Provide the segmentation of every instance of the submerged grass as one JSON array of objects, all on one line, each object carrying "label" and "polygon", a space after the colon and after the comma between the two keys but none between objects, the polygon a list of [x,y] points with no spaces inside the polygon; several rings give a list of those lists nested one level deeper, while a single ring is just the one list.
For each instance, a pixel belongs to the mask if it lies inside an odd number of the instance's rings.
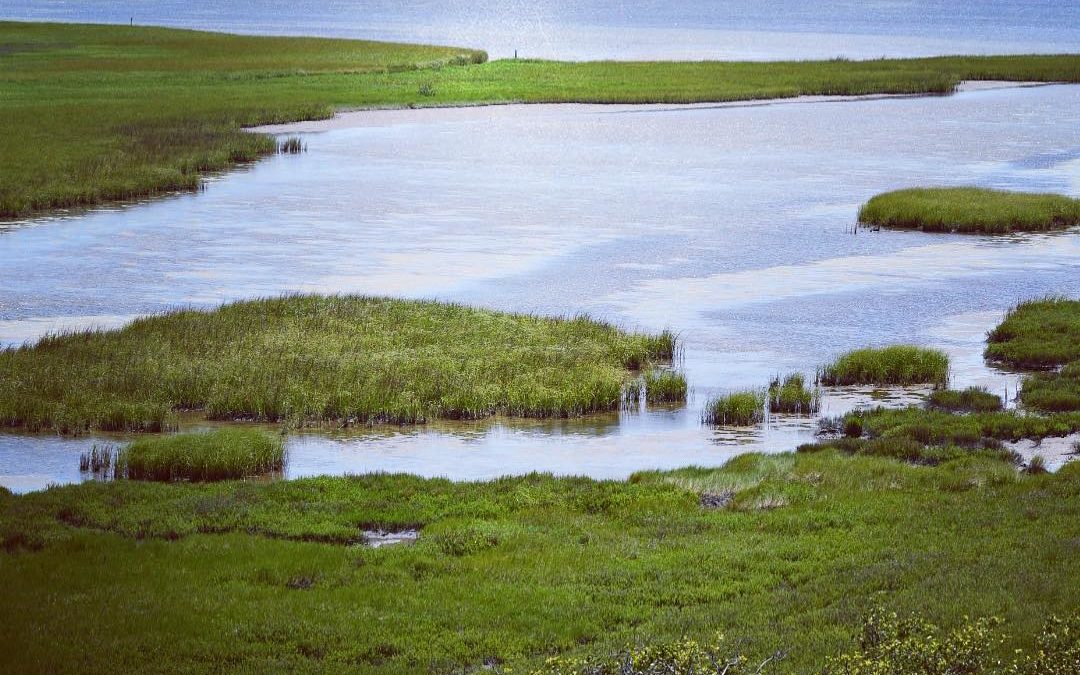
[{"label": "submerged grass", "polygon": [[949,362],[947,354],[939,350],[906,345],[895,345],[882,348],[867,348],[855,350],[842,355],[832,364],[823,368],[819,374],[819,381],[825,386],[862,384],[883,385],[934,384],[940,386],[947,384],[949,373]]},{"label": "submerged grass", "polygon": [[801,62],[566,62],[511,60],[484,63],[487,55],[477,50],[345,40],[241,36],[147,27],[0,22],[0,179],[0,217],[14,217],[52,209],[76,207],[196,188],[204,174],[272,153],[278,148],[272,137],[242,132],[243,126],[328,117],[341,108],[522,102],[679,103],[778,98],[815,94],[948,93],[964,79],[1080,82],[1080,55],[962,57]]},{"label": "submerged grass", "polygon": [[[0,567],[4,582],[0,619],[0,672],[145,672],[149,653],[160,671],[418,672],[535,671],[550,659],[601,660],[631,645],[649,646],[690,640],[709,645],[718,632],[755,664],[783,649],[778,673],[816,673],[830,656],[849,651],[869,612],[885,598],[897,613],[916,612],[946,631],[966,625],[965,616],[1002,616],[1008,637],[987,647],[995,658],[1012,659],[1014,649],[1032,650],[1047,615],[1065,615],[1080,605],[1080,557],[1075,555],[1080,499],[1080,464],[1042,475],[1021,474],[1011,464],[980,456],[960,457],[931,468],[829,450],[813,453],[738,457],[723,468],[640,473],[625,482],[538,475],[463,483],[401,475],[376,475],[272,482],[162,483],[135,481],[88,483],[19,496],[0,494]],[[414,545],[371,549],[360,546],[364,529],[394,530],[420,528]],[[703,507],[703,493],[732,492],[728,506]]]},{"label": "submerged grass", "polygon": [[623,332],[610,325],[585,318],[561,319],[502,313],[449,304],[367,297],[300,295],[230,304],[213,311],[182,311],[141,319],[120,330],[83,332],[46,337],[33,346],[0,350],[0,426],[71,433],[92,429],[150,431],[166,428],[174,410],[203,411],[210,419],[342,423],[413,423],[435,418],[473,419],[496,414],[537,417],[574,415],[618,409],[629,373],[673,358],[676,337],[666,332],[655,335]]},{"label": "submerged grass", "polygon": [[1019,231],[1041,231],[1062,229],[1080,224],[1080,200],[1056,194],[1014,192],[968,187],[950,188],[915,188],[894,191],[875,196],[860,208],[858,219],[860,223],[892,228],[915,229],[931,232],[947,232],[1001,234]]},{"label": "submerged grass", "polygon": [[744,390],[716,397],[707,402],[702,414],[704,423],[714,425],[739,426],[748,426],[760,423],[765,420],[765,408],[767,400],[767,393],[763,390]]},{"label": "submerged grass", "polygon": [[117,454],[116,476],[137,480],[168,481],[184,480],[197,481],[217,481],[262,475],[283,470],[285,455],[284,444],[280,436],[274,436],[262,431],[247,429],[224,428],[208,432],[187,433],[137,439]]}]

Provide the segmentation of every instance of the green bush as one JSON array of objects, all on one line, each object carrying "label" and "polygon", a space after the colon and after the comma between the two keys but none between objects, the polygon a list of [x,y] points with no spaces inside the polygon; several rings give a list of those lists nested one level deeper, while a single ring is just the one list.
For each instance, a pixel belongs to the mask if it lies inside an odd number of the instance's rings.
[{"label": "green bush", "polygon": [[717,397],[707,402],[703,412],[703,421],[707,424],[715,425],[746,426],[757,424],[763,421],[765,416],[766,392],[759,390],[745,390]]},{"label": "green bush", "polygon": [[770,412],[777,413],[813,414],[818,411],[820,399],[819,390],[806,387],[804,376],[800,373],[792,373],[784,378],[776,377],[769,385],[768,393]]},{"label": "green bush", "polygon": [[931,407],[953,412],[991,412],[1000,411],[1003,406],[1001,397],[990,393],[984,389],[976,387],[970,387],[963,390],[937,390],[931,393],[928,401]]}]

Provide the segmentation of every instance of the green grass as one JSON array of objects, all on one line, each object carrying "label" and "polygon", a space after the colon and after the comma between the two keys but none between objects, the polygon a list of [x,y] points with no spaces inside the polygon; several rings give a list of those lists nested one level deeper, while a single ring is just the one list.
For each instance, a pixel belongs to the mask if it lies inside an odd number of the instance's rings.
[{"label": "green grass", "polygon": [[745,390],[715,397],[707,402],[703,411],[703,422],[712,425],[741,426],[750,426],[764,421],[767,396],[764,390]]},{"label": "green grass", "polygon": [[963,390],[937,390],[931,393],[928,402],[931,407],[952,412],[994,412],[1002,410],[1003,406],[1001,397],[990,393],[982,388],[970,387]]},{"label": "green grass", "polygon": [[585,318],[561,319],[501,313],[456,305],[366,297],[303,295],[230,304],[213,311],[182,311],[140,319],[120,330],[83,332],[46,337],[34,345],[0,351],[0,426],[74,433],[91,429],[153,431],[169,427],[175,410],[195,410],[217,420],[359,423],[413,423],[435,418],[473,419],[496,414],[536,417],[577,415],[618,409],[630,373],[670,359],[675,351],[675,336],[623,332],[610,325]]},{"label": "green grass", "polygon": [[825,386],[867,384],[884,386],[891,385],[931,384],[942,386],[948,382],[949,362],[947,355],[939,350],[903,345],[895,345],[887,347],[859,349],[843,354],[832,364],[823,368],[819,374],[819,381]]},{"label": "green grass", "polygon": [[988,334],[988,345],[985,352],[986,359],[1016,368],[1043,370],[1061,368],[1053,372],[1038,373],[1025,377],[1019,397],[1022,404],[1027,408],[1043,412],[1080,411],[1080,301],[1063,298],[1048,298],[1021,303],[1008,313],[1003,321]]},{"label": "green grass", "polygon": [[[5,581],[0,611],[0,672],[341,672],[469,672],[493,663],[500,671],[531,672],[550,658],[603,659],[626,648],[694,641],[709,645],[721,631],[727,644],[756,663],[783,648],[779,673],[816,673],[828,657],[850,651],[869,611],[883,602],[899,613],[915,612],[947,631],[966,625],[966,617],[1000,616],[1008,639],[989,648],[996,658],[1011,659],[1015,648],[1030,650],[1047,616],[1068,614],[1080,604],[1080,558],[1075,553],[1080,494],[1080,466],[1067,466],[1055,474],[1028,475],[1001,461],[971,455],[929,467],[827,450],[795,455],[739,457],[722,468],[639,474],[624,482],[533,475],[472,484],[387,474],[274,482],[160,483],[125,481],[68,486],[22,496],[0,495],[0,573]],[[359,548],[362,528],[421,528],[416,544],[375,549]],[[701,506],[703,490],[735,493],[723,509]]]},{"label": "green grass", "polygon": [[967,187],[951,188],[916,188],[893,191],[875,196],[860,208],[858,219],[860,223],[892,228],[917,229],[929,232],[950,232],[992,234],[1001,234],[1022,231],[1042,231],[1063,229],[1080,224],[1080,200],[1055,194],[1013,192]]},{"label": "green grass", "polygon": [[1080,82],[1080,55],[1013,56],[770,63],[730,62],[563,62],[512,60],[484,63],[484,52],[469,49],[306,38],[250,37],[144,27],[0,22],[0,181],[0,218],[197,188],[203,175],[276,151],[274,139],[241,131],[241,126],[327,117],[340,108],[424,106],[519,102],[680,103],[779,98],[810,94],[948,93],[964,78]]},{"label": "green grass", "polygon": [[820,393],[816,388],[812,389],[806,385],[804,376],[800,373],[792,373],[783,378],[776,377],[769,385],[768,394],[770,412],[774,413],[813,414],[818,411],[820,400]]},{"label": "green grass", "polygon": [[667,370],[652,370],[645,373],[644,379],[646,400],[650,403],[680,403],[686,401],[688,390],[687,384],[684,374]]},{"label": "green grass", "polygon": [[1048,369],[1063,365],[1073,361],[1080,361],[1080,301],[1063,298],[1049,298],[1024,302],[1008,312],[1003,321],[988,334],[985,355],[988,360],[1015,368],[1035,370]]},{"label": "green grass", "polygon": [[282,471],[285,455],[282,438],[258,430],[224,428],[208,432],[189,433],[137,439],[118,452],[116,475],[136,480],[173,481],[179,480],[208,481],[239,479]]}]

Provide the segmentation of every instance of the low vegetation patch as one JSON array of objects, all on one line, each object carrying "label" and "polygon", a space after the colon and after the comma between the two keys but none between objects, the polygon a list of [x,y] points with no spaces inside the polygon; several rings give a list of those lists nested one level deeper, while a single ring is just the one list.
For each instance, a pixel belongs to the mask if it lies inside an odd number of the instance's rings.
[{"label": "low vegetation patch", "polygon": [[361,423],[417,423],[433,418],[474,419],[498,413],[529,417],[566,416],[617,409],[631,372],[671,359],[676,347],[673,334],[626,333],[610,325],[585,318],[559,319],[497,312],[447,304],[351,296],[304,296],[234,303],[212,311],[182,311],[138,320],[120,330],[83,332],[46,337],[34,345],[0,351],[0,426],[78,432],[90,429],[156,431],[168,427],[174,410],[197,410],[216,420]]},{"label": "low vegetation patch", "polygon": [[778,377],[771,382],[768,389],[769,409],[774,413],[814,414],[818,411],[820,400],[820,393],[816,388],[812,389],[807,386],[804,377],[801,373],[792,373],[782,379]]},{"label": "low vegetation patch", "polygon": [[760,423],[765,420],[766,392],[762,390],[744,390],[716,397],[707,402],[703,411],[703,423],[714,425],[739,426],[748,426]]},{"label": "low vegetation patch", "polygon": [[116,476],[139,480],[168,481],[186,480],[195,481],[214,481],[245,478],[281,471],[284,465],[285,453],[282,438],[261,431],[246,429],[224,428],[209,432],[187,433],[137,439],[116,455]]},{"label": "low vegetation patch", "polygon": [[1002,410],[1003,404],[1001,397],[990,393],[983,388],[975,387],[970,387],[963,390],[936,390],[930,394],[928,402],[931,407],[952,412],[994,412]]},{"label": "low vegetation patch", "polygon": [[[825,450],[811,453],[739,456],[722,468],[640,473],[623,482],[531,475],[476,483],[401,475],[375,475],[268,482],[89,482],[23,495],[0,494],[0,566],[4,580],[0,632],[10,649],[0,650],[0,672],[143,672],[150,652],[159,670],[209,670],[276,671],[467,672],[489,668],[520,673],[578,664],[626,662],[672,665],[711,654],[753,669],[768,659],[770,673],[811,673],[850,652],[868,614],[888,596],[889,610],[904,618],[913,612],[939,628],[930,634],[941,640],[971,624],[966,617],[1004,616],[1009,621],[975,646],[989,658],[1011,663],[1018,648],[1035,659],[1052,650],[1039,631],[1049,615],[1070,616],[1080,604],[1080,557],[1075,555],[1080,465],[1067,465],[1054,474],[1026,474],[993,457],[968,455],[920,468],[887,458]],[[412,528],[422,533],[410,546],[361,547],[365,530],[399,531]],[[869,660],[882,655],[860,640],[857,649]],[[730,496],[706,505],[705,494]]]},{"label": "low vegetation patch", "polygon": [[867,384],[881,386],[923,384],[945,385],[949,376],[949,360],[947,355],[939,350],[906,345],[895,345],[887,347],[859,349],[843,354],[832,364],[823,368],[819,374],[819,381],[825,386]]},{"label": "low vegetation patch", "polygon": [[875,196],[860,208],[858,219],[860,223],[890,228],[915,229],[931,232],[950,232],[992,234],[1001,234],[1022,231],[1042,231],[1063,229],[1080,224],[1080,200],[1061,195],[1013,192],[967,187],[952,188],[916,188],[894,191]]}]

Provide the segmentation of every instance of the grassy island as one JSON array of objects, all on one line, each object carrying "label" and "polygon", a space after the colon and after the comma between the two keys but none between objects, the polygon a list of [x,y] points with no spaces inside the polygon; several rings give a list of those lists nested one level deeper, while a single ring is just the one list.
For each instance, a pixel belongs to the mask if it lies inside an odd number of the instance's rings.
[{"label": "grassy island", "polygon": [[861,224],[900,229],[916,229],[929,232],[947,232],[989,234],[1002,234],[1014,232],[1059,230],[1080,224],[1080,199],[1052,194],[1012,192],[968,187],[952,188],[916,188],[894,191],[875,196],[860,209],[858,219]]},{"label": "grassy island", "polygon": [[[79,332],[48,337],[31,346],[0,350],[0,426],[71,433],[90,430],[156,431],[166,427],[174,410],[203,411],[210,419],[303,422],[368,423],[375,422],[414,423],[433,418],[473,419],[496,414],[534,417],[565,416],[618,409],[631,373],[671,359],[676,348],[674,335],[629,333],[587,318],[561,319],[502,313],[449,304],[364,297],[302,295],[230,304],[213,311],[182,311],[141,319],[120,330]],[[670,390],[683,376],[671,373],[664,381]]]},{"label": "grassy island", "polygon": [[0,218],[197,188],[203,175],[276,151],[274,139],[242,131],[243,126],[329,117],[341,108],[428,106],[517,102],[684,103],[780,98],[809,95],[950,93],[961,80],[1080,82],[1080,55],[953,57],[859,61],[753,62],[571,62],[506,60],[487,63],[480,50],[344,40],[241,36],[147,27],[0,22]]}]

